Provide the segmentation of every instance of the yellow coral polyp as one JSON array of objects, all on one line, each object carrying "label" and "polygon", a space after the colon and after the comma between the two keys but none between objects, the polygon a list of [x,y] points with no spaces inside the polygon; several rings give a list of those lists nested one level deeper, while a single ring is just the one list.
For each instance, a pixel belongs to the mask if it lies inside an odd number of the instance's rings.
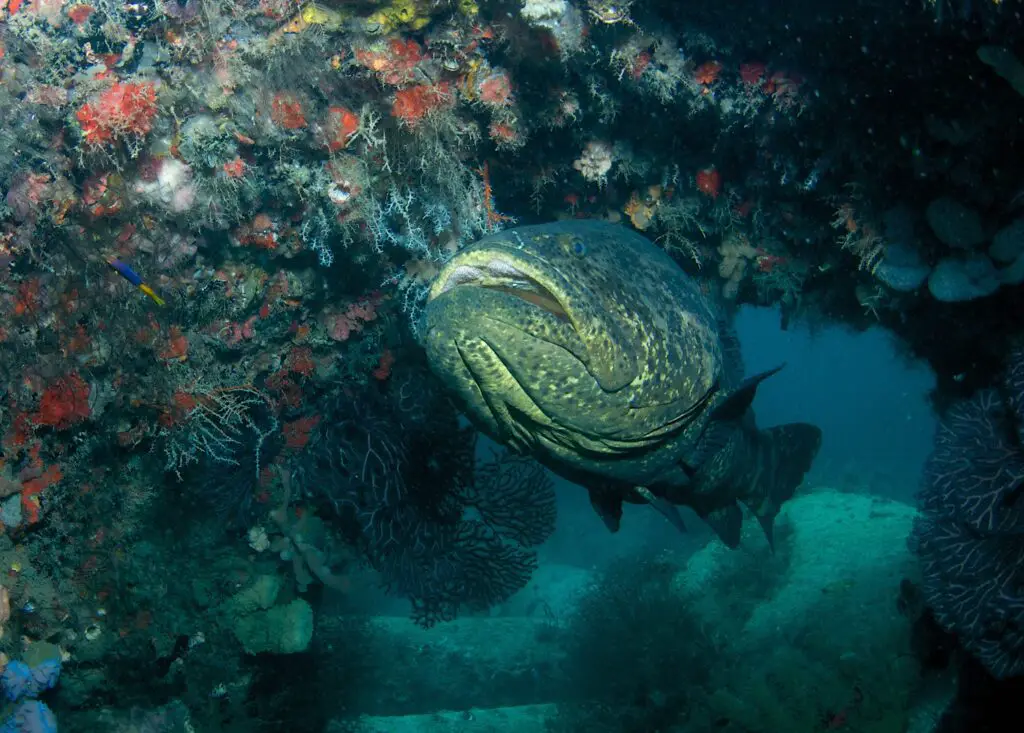
[{"label": "yellow coral polyp", "polygon": [[416,31],[425,27],[430,23],[431,19],[429,12],[414,0],[395,0],[390,5],[375,12],[366,19],[367,28],[373,32],[384,34],[389,34],[400,28]]},{"label": "yellow coral polyp", "polygon": [[316,3],[307,3],[300,11],[300,16],[304,22],[310,25],[318,25],[323,26],[328,30],[334,30],[339,29],[347,18],[346,14],[341,11],[324,7]]}]

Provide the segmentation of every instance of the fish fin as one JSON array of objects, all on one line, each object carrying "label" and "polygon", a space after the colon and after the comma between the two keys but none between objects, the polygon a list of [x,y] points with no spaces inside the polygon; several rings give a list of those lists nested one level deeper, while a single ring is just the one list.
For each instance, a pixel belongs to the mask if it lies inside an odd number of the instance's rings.
[{"label": "fish fin", "polygon": [[732,422],[724,422],[712,421],[707,424],[687,462],[680,462],[680,466],[690,479],[694,479],[697,474],[708,458],[723,450],[736,432],[736,425]]},{"label": "fish fin", "polygon": [[774,554],[774,519],[775,515],[758,515],[755,513],[769,546],[770,551]]},{"label": "fish fin", "polygon": [[623,510],[622,505],[622,496],[617,492],[600,488],[588,488],[590,503],[610,531],[615,534],[619,529]]},{"label": "fish fin", "polygon": [[809,469],[820,448],[822,433],[818,427],[807,423],[793,423],[758,431],[755,457],[757,468],[749,493],[741,499],[758,519],[769,543],[773,543],[773,522],[783,503],[792,497]]},{"label": "fish fin", "polygon": [[152,299],[157,305],[161,307],[165,305],[165,301],[155,293],[149,285],[143,283],[138,285],[138,289]]},{"label": "fish fin", "polygon": [[731,421],[740,419],[744,416],[752,403],[757,389],[761,382],[779,372],[786,365],[783,364],[770,370],[762,372],[747,379],[735,390],[711,410],[709,417],[711,421]]},{"label": "fish fin", "polygon": [[742,511],[736,503],[729,506],[715,510],[703,515],[702,518],[715,532],[724,544],[732,550],[739,546],[742,527]]},{"label": "fish fin", "polygon": [[645,487],[637,486],[635,490],[645,501],[663,516],[675,527],[682,533],[687,533],[687,528],[676,506],[664,498],[654,495],[650,490]]}]

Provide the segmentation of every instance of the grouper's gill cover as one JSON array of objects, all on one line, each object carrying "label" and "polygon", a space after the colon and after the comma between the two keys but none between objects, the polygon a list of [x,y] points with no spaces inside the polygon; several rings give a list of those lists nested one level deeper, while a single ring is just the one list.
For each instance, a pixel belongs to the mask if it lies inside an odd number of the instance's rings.
[{"label": "grouper's gill cover", "polygon": [[[463,402],[471,418],[492,437],[536,458],[591,491],[591,499],[610,527],[616,527],[623,499],[681,503],[695,507],[729,543],[738,533],[738,499],[759,513],[767,532],[780,503],[793,492],[817,451],[820,430],[800,424],[773,436],[755,429],[748,408],[760,377],[737,388],[735,348],[702,290],[661,250],[626,228],[599,222],[564,222],[513,229],[487,237],[457,254],[440,272],[430,291],[424,315],[425,346],[432,369]],[[779,460],[785,447],[785,471]]]}]

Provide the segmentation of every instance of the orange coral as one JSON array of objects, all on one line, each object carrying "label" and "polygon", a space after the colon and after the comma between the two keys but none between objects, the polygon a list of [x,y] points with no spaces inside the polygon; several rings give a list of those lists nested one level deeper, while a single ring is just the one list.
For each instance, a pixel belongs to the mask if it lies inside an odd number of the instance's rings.
[{"label": "orange coral", "polygon": [[22,515],[28,524],[33,524],[39,521],[41,510],[41,503],[40,496],[44,490],[61,480],[63,476],[59,466],[51,465],[40,476],[26,480],[22,483],[21,498]]},{"label": "orange coral", "polygon": [[19,316],[36,313],[41,301],[41,291],[39,278],[31,278],[20,283],[18,286],[14,304],[14,314]]},{"label": "orange coral", "polygon": [[163,427],[170,428],[186,419],[199,405],[198,399],[190,392],[183,390],[178,390],[172,395],[169,408],[162,411],[159,417],[159,422]]},{"label": "orange coral", "polygon": [[495,70],[477,83],[477,95],[480,101],[488,106],[500,108],[509,105],[512,100],[512,91],[511,80],[505,71]]},{"label": "orange coral", "polygon": [[223,164],[223,169],[226,175],[230,178],[240,178],[245,175],[246,165],[244,161],[238,155],[235,158]]},{"label": "orange coral", "polygon": [[186,361],[189,347],[189,341],[177,325],[172,325],[169,330],[167,341],[157,354],[159,358],[168,361]]},{"label": "orange coral", "polygon": [[299,374],[308,377],[314,373],[316,365],[312,358],[312,351],[308,348],[304,347],[302,348],[293,348],[286,359],[285,364],[286,369],[290,372]]},{"label": "orange coral", "polygon": [[271,118],[275,124],[286,129],[300,129],[306,127],[307,122],[300,102],[293,94],[286,92],[281,92],[274,95],[271,105]]},{"label": "orange coral", "polygon": [[488,135],[495,144],[497,148],[505,150],[518,148],[525,143],[525,139],[513,125],[502,122],[492,121],[488,128]]},{"label": "orange coral", "polygon": [[272,250],[277,248],[279,240],[277,223],[268,215],[264,213],[258,213],[250,223],[240,225],[232,233],[234,242],[241,246],[249,246],[261,249]]},{"label": "orange coral", "polygon": [[376,73],[385,84],[399,86],[413,80],[416,66],[425,58],[421,46],[414,40],[410,39],[392,38],[387,43],[379,42],[365,48],[356,48],[354,52],[355,61]]},{"label": "orange coral", "polygon": [[717,198],[721,190],[721,174],[713,167],[697,171],[695,178],[696,186],[698,190],[712,198]]},{"label": "orange coral", "polygon": [[708,61],[703,64],[694,71],[694,79],[699,83],[705,85],[711,85],[717,80],[723,67],[721,63],[716,61]]},{"label": "orange coral", "polygon": [[91,343],[91,339],[83,325],[78,325],[68,342],[68,351],[74,354],[84,354],[90,347]]},{"label": "orange coral", "polygon": [[493,206],[493,200],[491,184],[489,174],[489,164],[485,161],[482,166],[478,171],[481,177],[483,186],[483,201],[488,231],[494,231],[499,224],[503,222],[510,221],[511,218],[496,211]]},{"label": "orange coral", "polygon": [[55,381],[43,393],[38,411],[30,418],[34,424],[54,427],[59,430],[66,429],[88,418],[92,412],[89,403],[91,388],[76,372],[72,372]]},{"label": "orange coral", "polygon": [[430,112],[451,102],[450,86],[446,81],[435,85],[419,85],[396,91],[391,111],[392,116],[401,120],[411,126],[415,126]]},{"label": "orange coral", "polygon": [[377,367],[373,369],[372,376],[379,381],[385,381],[391,376],[392,368],[395,362],[395,357],[393,353],[390,349],[385,349],[380,356]]},{"label": "orange coral", "polygon": [[285,423],[282,427],[282,433],[285,439],[285,446],[290,449],[295,450],[300,450],[306,446],[310,439],[312,430],[319,424],[320,418],[317,414],[309,417],[301,418]]},{"label": "orange coral", "polygon": [[93,6],[83,3],[77,3],[69,8],[67,12],[69,18],[75,25],[83,25],[94,11]]},{"label": "orange coral", "polygon": [[27,445],[31,435],[32,427],[28,415],[19,412],[14,418],[7,432],[3,437],[0,446],[4,452],[10,454]]},{"label": "orange coral", "polygon": [[328,109],[328,119],[325,128],[325,143],[329,150],[338,151],[346,147],[359,127],[359,118],[355,113],[345,107],[333,106]]},{"label": "orange coral", "polygon": [[157,112],[155,87],[152,82],[140,83],[116,83],[101,93],[94,101],[86,103],[77,111],[76,116],[84,142],[94,147],[133,137],[143,137],[149,132]]}]

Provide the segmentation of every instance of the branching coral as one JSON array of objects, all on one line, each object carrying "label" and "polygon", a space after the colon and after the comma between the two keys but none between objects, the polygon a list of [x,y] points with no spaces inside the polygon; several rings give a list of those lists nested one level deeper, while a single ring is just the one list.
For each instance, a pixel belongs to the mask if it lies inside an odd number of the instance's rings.
[{"label": "branching coral", "polygon": [[412,601],[414,619],[424,627],[454,618],[463,607],[485,608],[504,600],[527,583],[537,562],[531,547],[544,540],[553,529],[554,499],[550,482],[538,465],[503,456],[474,474],[474,435],[458,425],[457,416],[440,396],[418,384],[415,394],[399,377],[399,386],[387,402],[366,395],[336,401],[316,430],[295,472],[308,496],[334,516],[353,545],[380,574],[389,591]]},{"label": "branching coral", "polygon": [[255,435],[253,448],[257,466],[261,466],[259,454],[264,440],[275,432],[277,427],[276,419],[264,415],[270,403],[266,395],[251,387],[224,388],[179,390],[172,396],[170,408],[163,416],[165,442],[164,449],[166,457],[165,470],[179,474],[185,466],[203,461],[233,467],[242,465],[241,448],[247,447]]}]

